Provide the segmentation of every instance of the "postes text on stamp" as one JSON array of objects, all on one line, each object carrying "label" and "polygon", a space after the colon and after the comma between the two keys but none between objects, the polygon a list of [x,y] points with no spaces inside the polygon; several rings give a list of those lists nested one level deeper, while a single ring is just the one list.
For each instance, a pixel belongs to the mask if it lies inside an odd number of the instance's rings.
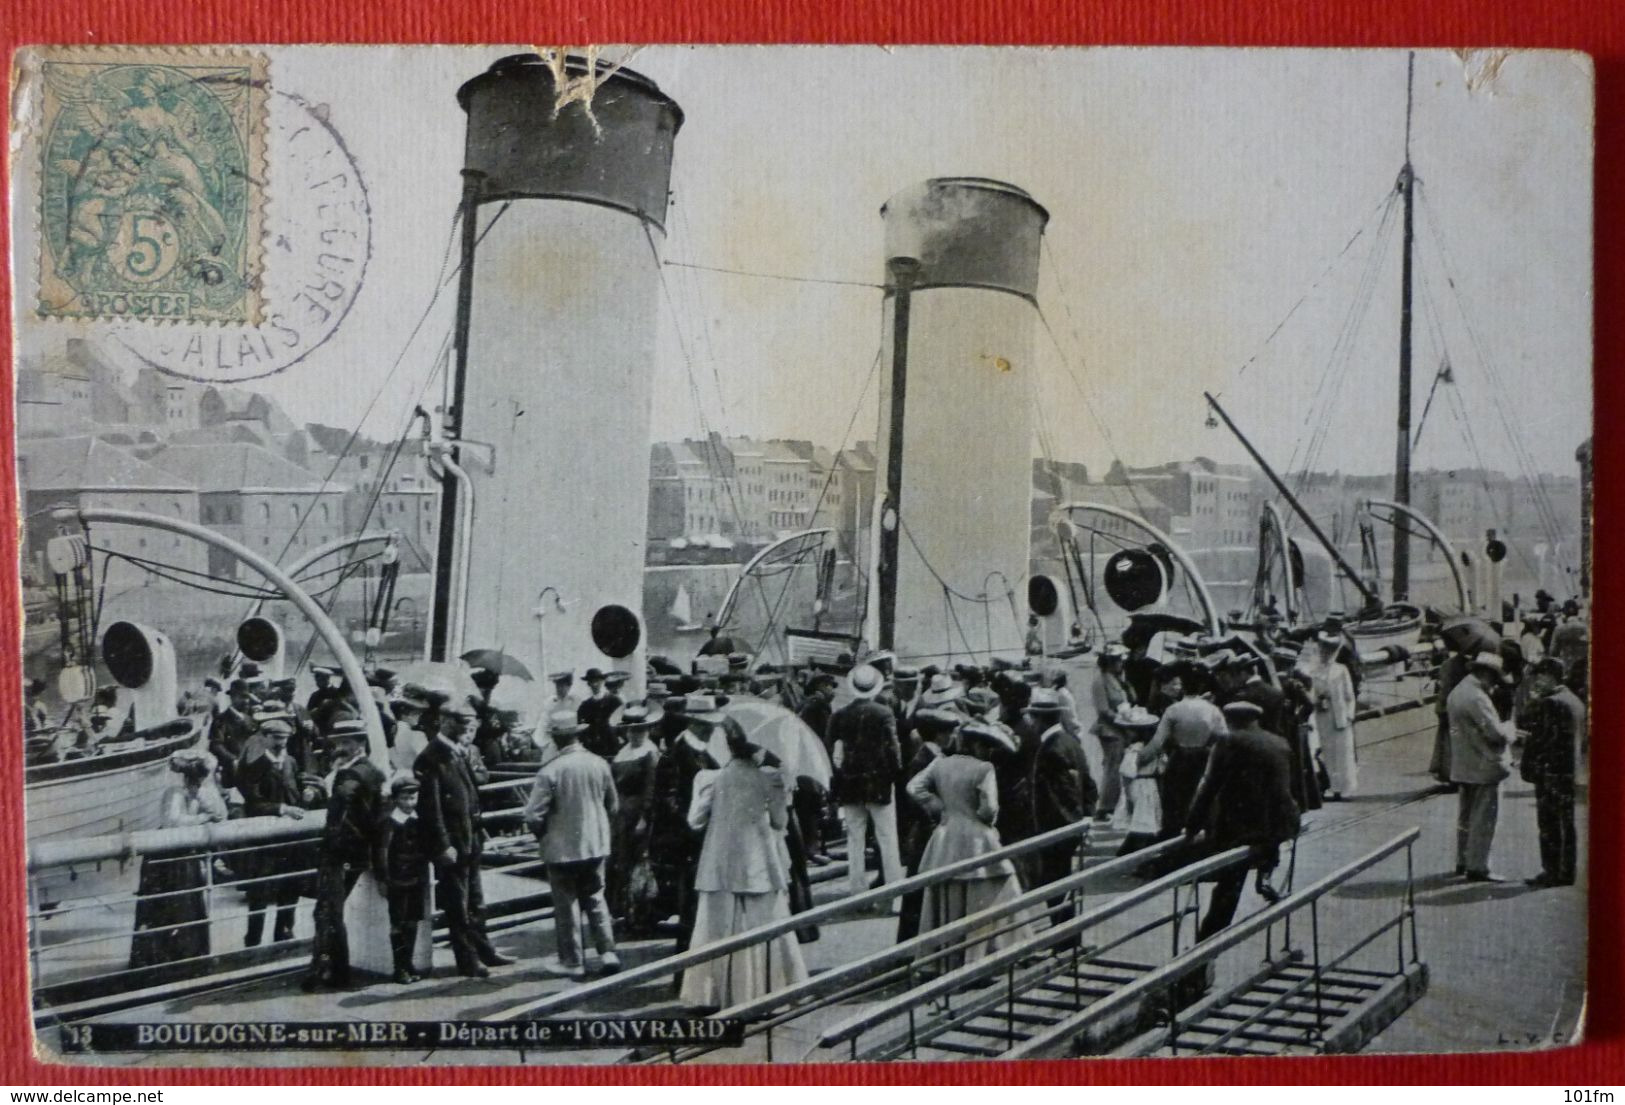
[{"label": "postes text on stamp", "polygon": [[186,49],[45,50],[40,61],[42,76],[39,314],[50,317],[257,324],[261,310],[261,236],[266,183],[265,138],[267,67],[264,57],[247,52]]}]

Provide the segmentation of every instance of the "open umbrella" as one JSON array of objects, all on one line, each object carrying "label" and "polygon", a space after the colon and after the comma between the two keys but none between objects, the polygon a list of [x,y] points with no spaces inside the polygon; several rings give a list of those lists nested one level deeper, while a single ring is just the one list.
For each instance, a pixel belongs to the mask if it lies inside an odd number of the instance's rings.
[{"label": "open umbrella", "polygon": [[1458,651],[1469,655],[1481,652],[1495,652],[1500,648],[1501,638],[1482,618],[1469,615],[1461,615],[1447,619],[1441,626],[1439,635]]},{"label": "open umbrella", "polygon": [[524,664],[501,650],[488,648],[470,650],[461,656],[461,660],[473,668],[483,669],[499,676],[510,677],[527,681],[533,681],[534,677]]},{"label": "open umbrella", "polygon": [[[832,765],[822,742],[804,721],[784,707],[755,698],[743,698],[730,701],[721,707],[722,712],[740,724],[749,740],[773,753],[780,761],[788,780],[807,775],[827,790],[832,779]],[[724,732],[720,728],[713,730],[708,749],[718,762],[725,765],[731,758]]]}]

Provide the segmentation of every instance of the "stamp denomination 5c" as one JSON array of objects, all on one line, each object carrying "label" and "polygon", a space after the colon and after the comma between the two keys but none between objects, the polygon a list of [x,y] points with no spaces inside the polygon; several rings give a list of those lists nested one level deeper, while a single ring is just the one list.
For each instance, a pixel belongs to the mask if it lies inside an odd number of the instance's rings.
[{"label": "stamp denomination 5c", "polygon": [[41,315],[66,318],[139,319],[257,324],[261,310],[261,236],[266,183],[265,138],[267,71],[265,57],[247,52],[188,49],[73,49],[43,51],[40,135],[42,152],[38,310]]}]

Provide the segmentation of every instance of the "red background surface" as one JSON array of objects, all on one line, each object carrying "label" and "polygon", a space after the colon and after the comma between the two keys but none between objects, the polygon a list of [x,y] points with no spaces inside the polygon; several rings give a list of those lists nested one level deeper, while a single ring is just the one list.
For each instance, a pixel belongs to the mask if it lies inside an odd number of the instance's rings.
[{"label": "red background surface", "polygon": [[[775,3],[513,0],[423,0],[382,4],[281,0],[115,0],[0,0],[0,40],[7,61],[21,45],[91,43],[558,43],[705,42],[1402,47],[1500,46],[1583,50],[1594,55],[1597,75],[1596,496],[1594,619],[1593,786],[1604,798],[1591,804],[1591,943],[1587,1040],[1582,1046],[1538,1053],[1411,1057],[1376,1056],[1265,1060],[1166,1060],[790,1067],[309,1069],[305,1070],[98,1070],[41,1064],[32,1057],[26,950],[19,669],[8,646],[0,672],[0,775],[0,908],[0,1084],[60,1087],[102,1084],[469,1083],[1012,1082],[1215,1083],[1496,1083],[1603,1086],[1625,1082],[1625,954],[1621,851],[1625,804],[1613,800],[1625,761],[1619,734],[1623,712],[1610,678],[1625,652],[1619,625],[1623,604],[1608,567],[1622,540],[1612,483],[1625,459],[1625,441],[1612,438],[1625,385],[1609,368],[1625,358],[1625,221],[1611,202],[1625,195],[1625,4],[1579,0],[1489,4],[1483,0],[1274,3],[1127,0],[1046,4],[1027,0],[898,0],[892,4],[779,0]],[[0,527],[0,624],[14,625],[19,616],[14,528]],[[0,403],[0,515],[16,517],[12,404]],[[12,392],[9,270],[0,273],[4,387]],[[9,258],[9,216],[0,225],[0,252]]]}]

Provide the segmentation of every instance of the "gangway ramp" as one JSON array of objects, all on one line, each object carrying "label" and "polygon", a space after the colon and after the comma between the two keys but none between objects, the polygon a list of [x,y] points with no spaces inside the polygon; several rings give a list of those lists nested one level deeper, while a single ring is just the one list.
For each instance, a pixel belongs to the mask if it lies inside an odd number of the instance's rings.
[{"label": "gangway ramp", "polygon": [[[1115,1050],[1120,1055],[1317,1054],[1355,1052],[1425,994],[1429,973],[1417,947],[1412,849],[1421,832],[1414,827],[1280,901],[1257,912],[1113,992],[1040,1029],[1001,1053],[1002,1059],[1075,1055],[1093,1027],[1126,1009],[1161,1010],[1165,1023]],[[1322,921],[1331,897],[1367,871],[1403,852],[1405,889],[1390,915],[1372,924],[1369,915],[1357,929],[1345,924],[1335,936]],[[1215,983],[1226,956],[1261,939],[1265,942],[1262,962],[1239,980],[1217,982],[1214,994],[1192,1003],[1179,1000],[1181,992]]]}]

